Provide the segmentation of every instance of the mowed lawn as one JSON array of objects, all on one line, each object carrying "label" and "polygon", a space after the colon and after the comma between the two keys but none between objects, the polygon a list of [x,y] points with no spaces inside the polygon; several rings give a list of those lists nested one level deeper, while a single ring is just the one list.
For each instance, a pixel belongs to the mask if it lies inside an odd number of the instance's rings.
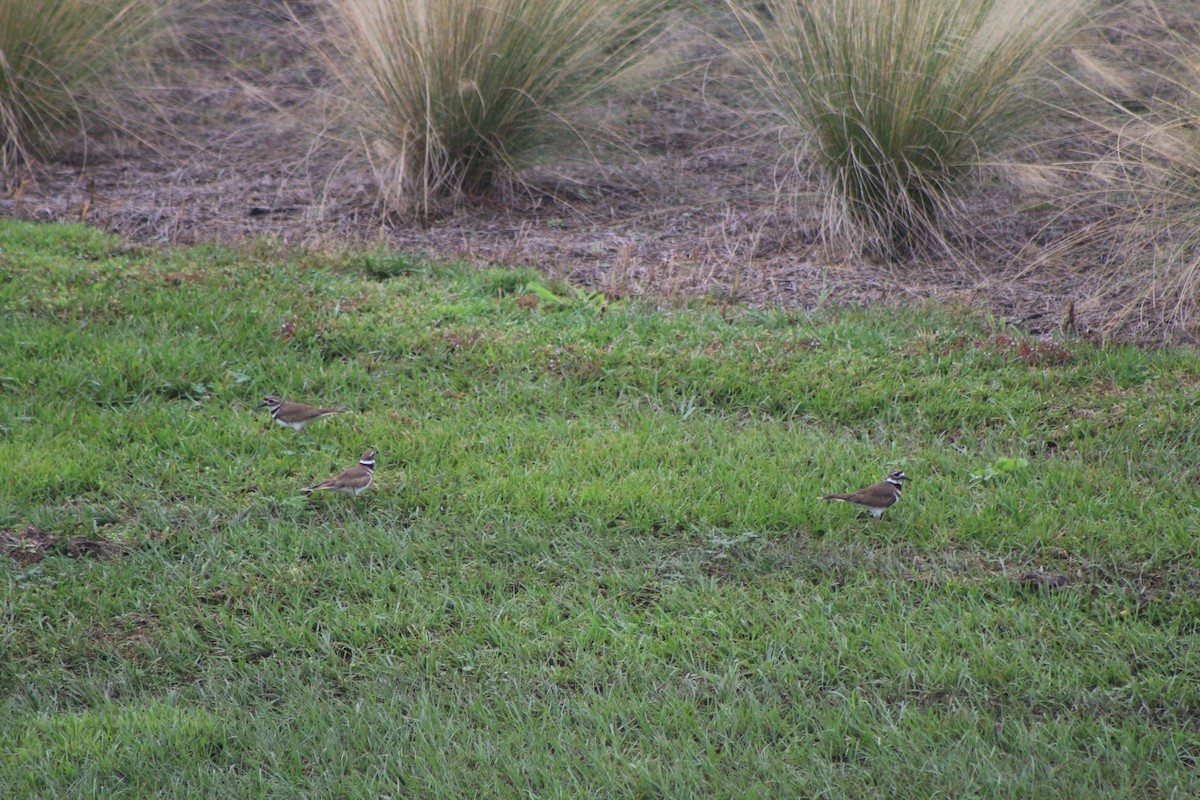
[{"label": "mowed lawn", "polygon": [[[5,797],[1013,797],[1194,797],[1200,794],[1200,354],[1034,341],[1001,323],[944,307],[759,311],[717,306],[670,310],[586,297],[519,271],[483,271],[368,252],[315,256],[270,248],[142,251],[82,227],[0,223],[0,792]],[[901,502],[876,523],[856,508],[817,499],[874,483],[895,468],[912,477]],[[379,450],[375,487],[359,498],[299,491],[355,463],[367,446]],[[260,403],[265,394],[351,409],[296,433],[274,425]]]}]

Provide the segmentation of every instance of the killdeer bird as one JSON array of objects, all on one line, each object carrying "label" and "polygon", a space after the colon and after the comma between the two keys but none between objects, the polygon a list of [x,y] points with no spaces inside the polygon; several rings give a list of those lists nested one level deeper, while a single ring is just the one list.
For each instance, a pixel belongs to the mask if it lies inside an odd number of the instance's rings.
[{"label": "killdeer bird", "polygon": [[855,504],[867,509],[876,520],[880,518],[883,511],[897,503],[900,497],[903,482],[909,480],[902,471],[894,471],[888,475],[885,480],[854,493],[841,495],[834,494],[825,496],[820,499],[840,501]]},{"label": "killdeer bird", "polygon": [[345,470],[336,476],[312,487],[301,490],[304,494],[309,495],[317,491],[331,491],[356,496],[367,489],[372,483],[375,463],[375,453],[374,449],[368,449],[362,455],[358,464]]},{"label": "killdeer bird", "polygon": [[269,408],[272,417],[279,425],[299,431],[306,425],[314,420],[340,413],[344,413],[344,409],[329,408],[325,409],[312,407],[304,404],[283,401],[269,395],[260,406]]}]

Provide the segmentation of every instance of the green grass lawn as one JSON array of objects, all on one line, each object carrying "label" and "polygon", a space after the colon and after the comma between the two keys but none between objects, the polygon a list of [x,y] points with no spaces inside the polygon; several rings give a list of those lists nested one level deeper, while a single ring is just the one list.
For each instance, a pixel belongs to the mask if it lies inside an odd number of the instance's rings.
[{"label": "green grass lawn", "polygon": [[[922,797],[1197,797],[1200,750],[1200,353],[1038,343],[965,311],[830,308],[809,314],[710,308],[664,312],[630,302],[606,305],[551,286],[564,302],[522,296],[533,273],[482,271],[371,254],[316,256],[253,248],[141,252],[88,229],[0,223],[0,259],[0,795],[7,797]],[[881,522],[819,495],[859,488],[900,467],[914,480]],[[376,487],[358,499],[298,492],[354,463],[367,446],[379,449]],[[265,394],[353,409],[293,434],[257,407]],[[1031,588],[1020,580],[1026,572],[1066,576],[1063,589]],[[81,553],[87,542],[126,546],[107,559]]]}]

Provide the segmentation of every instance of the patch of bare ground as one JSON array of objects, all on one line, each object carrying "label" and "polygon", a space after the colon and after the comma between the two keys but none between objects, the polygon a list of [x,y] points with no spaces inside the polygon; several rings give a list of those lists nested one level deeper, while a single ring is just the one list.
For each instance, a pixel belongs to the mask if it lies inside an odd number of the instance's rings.
[{"label": "patch of bare ground", "polygon": [[75,535],[58,535],[30,527],[23,530],[0,531],[0,554],[9,557],[22,566],[36,563],[51,553],[64,552],[72,558],[90,557],[100,559],[108,559],[128,553],[131,548],[125,543]]},{"label": "patch of bare ground", "polygon": [[[440,259],[529,267],[612,296],[640,294],[668,304],[706,296],[724,303],[807,309],[826,301],[869,305],[947,300],[985,308],[1037,334],[1061,329],[1087,336],[1104,327],[1110,309],[1087,301],[1104,277],[1094,265],[1103,256],[1086,248],[1062,248],[1098,222],[1088,210],[1063,213],[1061,204],[1046,201],[1046,189],[1021,188],[999,173],[986,175],[962,202],[964,215],[980,224],[953,243],[956,256],[877,265],[822,243],[820,185],[790,174],[790,159],[762,114],[749,113],[744,70],[721,42],[720,23],[679,24],[669,34],[671,51],[682,55],[684,77],[617,104],[629,146],[600,160],[556,165],[522,175],[522,181],[489,198],[469,198],[425,221],[390,216],[375,199],[379,196],[364,148],[338,121],[336,80],[309,45],[322,35],[319,4],[308,0],[209,0],[181,14],[175,42],[161,53],[158,83],[137,104],[147,110],[125,130],[99,135],[88,150],[67,152],[32,175],[8,175],[0,192],[0,215],[47,221],[85,221],[120,233],[138,243],[235,242],[265,236],[290,245],[380,244]],[[1055,137],[1025,154],[1036,164],[1085,159],[1102,149],[1069,113],[1047,109],[1047,138]],[[1089,44],[1142,54],[1149,64],[1161,54],[1146,44],[1157,34],[1143,19],[1108,0],[1103,27],[1087,34]],[[1169,18],[1176,32],[1200,30],[1200,6],[1172,4]],[[1145,319],[1124,331],[1127,337],[1153,339],[1163,334]],[[1089,179],[1085,174],[1057,174],[1050,182],[1077,183],[1081,192]],[[1074,185],[1053,187],[1053,196],[1070,196]]]},{"label": "patch of bare ground", "polygon": [[128,613],[93,627],[89,638],[97,645],[110,648],[126,658],[132,657],[145,648],[153,646],[162,627],[162,622],[158,615],[149,613]]}]

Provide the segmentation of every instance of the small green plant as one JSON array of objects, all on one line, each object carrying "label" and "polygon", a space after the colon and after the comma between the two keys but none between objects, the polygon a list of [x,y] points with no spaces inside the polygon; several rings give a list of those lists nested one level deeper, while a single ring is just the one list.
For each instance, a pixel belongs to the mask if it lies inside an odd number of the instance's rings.
[{"label": "small green plant", "polygon": [[734,555],[741,550],[743,545],[747,545],[759,539],[759,534],[753,531],[745,531],[739,534],[731,536],[709,535],[705,553],[710,564],[728,560]]},{"label": "small green plant", "polygon": [[1023,472],[1028,468],[1029,464],[1028,460],[1023,458],[1002,458],[986,466],[981,473],[971,475],[970,481],[972,485],[988,483],[1000,478]]},{"label": "small green plant", "polygon": [[768,0],[765,13],[730,0],[752,40],[749,60],[756,69],[765,98],[813,161],[828,186],[828,228],[866,242],[871,251],[888,258],[904,257],[916,247],[942,240],[941,232],[950,222],[964,177],[1039,119],[1028,94],[1046,56],[1059,44],[1079,16],[1085,0],[1048,3],[1037,0]]},{"label": "small green plant", "polygon": [[26,163],[50,149],[63,130],[83,130],[85,121],[97,111],[89,95],[106,75],[127,60],[131,52],[145,41],[169,3],[146,0],[0,0],[0,169]]},{"label": "small green plant", "polygon": [[582,307],[590,308],[594,310],[603,310],[609,303],[602,293],[596,292],[590,292],[575,286],[567,286],[569,294],[564,296],[556,293],[541,283],[534,281],[527,284],[525,288],[527,293],[537,298],[543,304],[559,308]]},{"label": "small green plant", "polygon": [[645,44],[659,0],[497,0],[483,4],[469,0],[336,0],[334,10],[347,30],[347,66],[340,68],[352,96],[354,125],[371,141],[384,194],[396,208],[425,210],[437,198],[483,193],[549,148],[559,148],[582,133],[577,114],[631,64],[638,45]]}]

